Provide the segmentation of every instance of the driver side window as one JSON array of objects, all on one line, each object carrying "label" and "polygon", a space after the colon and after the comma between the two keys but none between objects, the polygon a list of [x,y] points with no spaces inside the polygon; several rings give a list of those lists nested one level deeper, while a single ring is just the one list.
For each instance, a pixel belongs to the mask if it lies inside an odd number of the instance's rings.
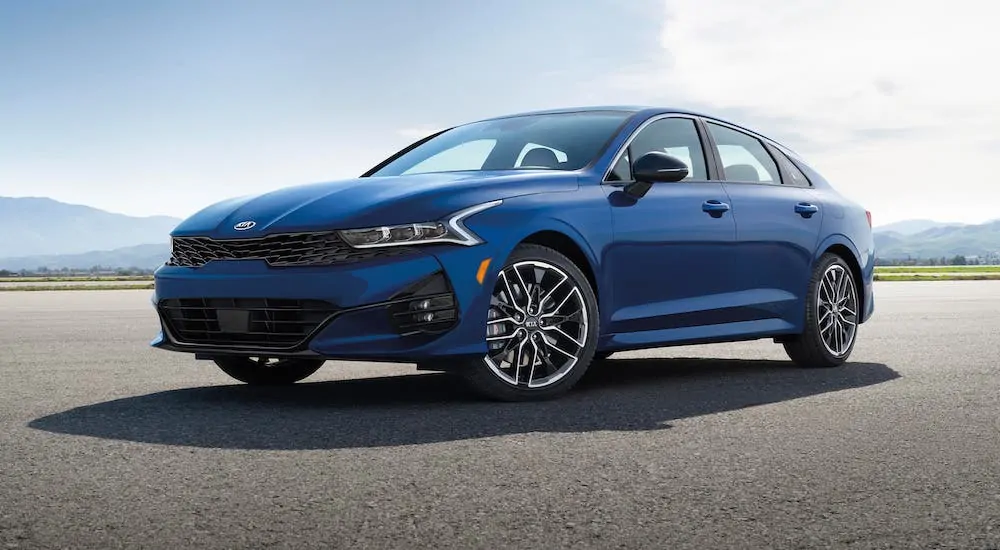
[{"label": "driver side window", "polygon": [[630,159],[636,159],[647,153],[654,151],[664,152],[679,159],[687,165],[690,174],[683,181],[708,179],[706,159],[694,120],[686,118],[664,118],[651,123],[636,136],[609,174],[609,181],[632,181]]}]

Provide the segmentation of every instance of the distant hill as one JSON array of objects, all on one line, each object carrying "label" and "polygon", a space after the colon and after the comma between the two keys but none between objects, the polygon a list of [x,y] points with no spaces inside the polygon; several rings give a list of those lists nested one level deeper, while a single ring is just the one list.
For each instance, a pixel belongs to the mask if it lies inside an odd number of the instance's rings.
[{"label": "distant hill", "polygon": [[0,258],[0,269],[11,271],[32,270],[43,267],[52,270],[56,270],[64,268],[75,269],[88,269],[95,266],[99,266],[111,268],[131,268],[154,269],[164,263],[170,256],[170,244],[145,244],[106,251],[94,251],[80,254],[62,255],[38,255],[10,258]]},{"label": "distant hill", "polygon": [[894,259],[919,258],[924,259],[945,257],[950,258],[956,255],[971,256],[986,256],[1000,254],[1000,220],[978,225],[939,225],[914,234],[907,234],[895,231],[879,231],[874,234],[877,258]]},{"label": "distant hill", "polygon": [[18,198],[0,197],[0,259],[40,255],[57,255],[89,253],[96,250],[112,250],[144,244],[169,242],[169,233],[181,220],[167,216],[135,217],[112,213],[86,206],[68,204],[45,198]]},{"label": "distant hill", "polygon": [[946,227],[959,227],[965,225],[960,223],[938,222],[932,220],[920,219],[905,220],[880,226],[874,228],[874,232],[879,233],[886,233],[890,232],[905,235],[913,235],[931,229]]}]

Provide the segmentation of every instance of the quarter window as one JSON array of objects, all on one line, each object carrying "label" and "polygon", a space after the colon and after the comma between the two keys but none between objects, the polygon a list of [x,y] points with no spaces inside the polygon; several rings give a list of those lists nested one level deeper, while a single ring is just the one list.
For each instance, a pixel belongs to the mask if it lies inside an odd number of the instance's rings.
[{"label": "quarter window", "polygon": [[610,181],[629,181],[632,179],[631,174],[629,154],[627,148],[622,155],[618,159],[609,174],[607,180]]},{"label": "quarter window", "polygon": [[725,180],[730,181],[781,184],[780,173],[776,164],[761,141],[745,133],[723,126],[708,122],[707,125],[716,143],[720,159],[723,165]]},{"label": "quarter window", "polygon": [[649,152],[655,151],[664,152],[679,159],[687,165],[689,173],[685,180],[707,180],[706,160],[694,120],[685,118],[664,118],[651,123],[637,134],[611,171],[608,178],[611,181],[632,181],[630,159],[634,160]]},{"label": "quarter window", "polygon": [[784,183],[796,186],[808,187],[812,184],[802,171],[782,152],[772,147],[771,150],[781,167],[788,175],[790,180]]}]

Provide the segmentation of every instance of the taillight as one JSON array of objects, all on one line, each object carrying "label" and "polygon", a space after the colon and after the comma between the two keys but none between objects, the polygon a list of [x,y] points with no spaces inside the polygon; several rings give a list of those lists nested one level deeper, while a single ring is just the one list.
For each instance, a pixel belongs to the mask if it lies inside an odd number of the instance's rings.
[{"label": "taillight", "polygon": [[871,212],[866,210],[866,215],[869,227],[870,229],[872,226],[872,221]]}]

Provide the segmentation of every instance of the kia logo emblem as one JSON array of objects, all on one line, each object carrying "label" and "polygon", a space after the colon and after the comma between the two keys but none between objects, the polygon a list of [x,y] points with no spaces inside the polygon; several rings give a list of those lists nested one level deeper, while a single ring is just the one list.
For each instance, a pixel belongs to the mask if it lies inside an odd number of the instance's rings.
[{"label": "kia logo emblem", "polygon": [[256,225],[256,222],[251,220],[243,221],[237,223],[233,228],[238,231],[243,231],[248,230],[252,228]]}]

